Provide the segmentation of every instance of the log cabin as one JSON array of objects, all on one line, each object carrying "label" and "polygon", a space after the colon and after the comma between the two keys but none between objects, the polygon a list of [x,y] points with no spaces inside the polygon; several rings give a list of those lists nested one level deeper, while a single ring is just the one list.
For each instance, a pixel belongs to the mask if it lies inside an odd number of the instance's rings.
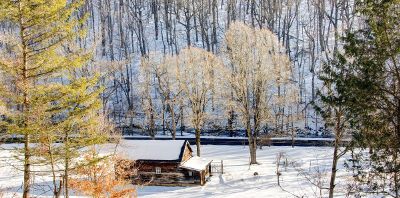
[{"label": "log cabin", "polygon": [[124,167],[127,167],[135,173],[133,174],[129,174],[129,179],[131,179],[134,184],[140,184],[160,186],[181,186],[204,185],[209,177],[211,176],[211,164],[212,160],[208,160],[204,158],[193,156],[193,151],[188,141],[184,140],[126,140],[118,147],[118,152],[126,163],[127,159],[130,165]]}]

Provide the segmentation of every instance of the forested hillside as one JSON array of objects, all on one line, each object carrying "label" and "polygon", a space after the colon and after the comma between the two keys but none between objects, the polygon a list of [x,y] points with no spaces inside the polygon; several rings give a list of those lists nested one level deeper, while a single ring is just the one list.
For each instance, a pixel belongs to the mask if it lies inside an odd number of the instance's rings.
[{"label": "forested hillside", "polygon": [[[341,0],[223,0],[150,0],[146,1],[108,0],[86,0],[78,15],[88,17],[86,23],[81,25],[88,28],[86,38],[79,41],[80,47],[95,49],[95,60],[99,63],[101,72],[106,74],[102,81],[105,89],[102,95],[104,111],[108,113],[108,118],[119,126],[145,128],[149,128],[152,121],[158,130],[171,128],[171,114],[174,110],[175,120],[178,128],[191,127],[188,116],[188,108],[185,101],[178,103],[171,109],[161,87],[155,71],[150,71],[148,79],[141,79],[144,75],[139,71],[143,57],[173,55],[179,54],[182,49],[188,46],[197,46],[223,58],[226,51],[225,33],[234,21],[241,21],[253,27],[270,29],[286,49],[285,53],[290,57],[291,89],[295,88],[295,102],[289,105],[276,101],[269,101],[270,111],[269,127],[281,131],[288,131],[292,125],[302,128],[318,129],[323,126],[322,120],[313,109],[312,104],[321,85],[318,80],[318,73],[323,63],[331,58],[334,51],[341,48],[340,38],[344,32],[359,25],[355,16],[353,1]],[[206,128],[212,129],[225,128],[243,128],[235,110],[214,112],[215,108],[207,108],[207,111],[212,111],[213,117],[207,120]],[[281,86],[273,94],[286,97],[288,85]],[[2,23],[3,32],[13,29],[6,23]],[[148,85],[147,97],[142,89]],[[213,98],[213,92],[208,98]]]}]

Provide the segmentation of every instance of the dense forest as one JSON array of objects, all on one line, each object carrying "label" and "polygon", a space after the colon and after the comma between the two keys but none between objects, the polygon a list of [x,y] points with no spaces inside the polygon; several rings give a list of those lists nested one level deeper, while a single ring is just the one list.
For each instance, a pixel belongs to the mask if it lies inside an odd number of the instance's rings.
[{"label": "dense forest", "polygon": [[[358,26],[357,18],[354,12],[355,6],[353,1],[322,1],[276,0],[272,1],[240,0],[205,0],[199,1],[177,0],[131,1],[115,0],[117,1],[85,1],[85,5],[80,10],[79,16],[87,16],[88,20],[83,25],[88,28],[88,35],[78,44],[85,48],[96,47],[96,61],[102,63],[101,72],[108,74],[103,80],[105,89],[102,95],[104,111],[108,113],[108,118],[119,126],[145,128],[149,128],[151,121],[155,123],[157,130],[164,130],[171,129],[171,113],[175,114],[174,122],[183,129],[191,126],[189,119],[185,120],[188,111],[187,102],[183,101],[171,108],[168,104],[168,99],[163,92],[161,83],[157,76],[156,71],[150,69],[148,79],[141,79],[140,66],[143,62],[141,57],[175,55],[179,54],[182,49],[188,46],[195,46],[206,50],[218,56],[224,56],[227,44],[224,39],[224,34],[234,21],[241,21],[252,27],[266,28],[272,31],[283,46],[290,59],[291,86],[296,89],[295,102],[290,107],[271,101],[269,105],[272,118],[269,122],[270,126],[278,131],[288,131],[293,124],[288,124],[295,122],[296,127],[318,129],[324,125],[320,116],[313,110],[312,103],[316,100],[317,90],[322,86],[318,79],[318,72],[321,68],[324,61],[331,60],[333,52],[342,46],[340,39],[344,32]],[[208,119],[206,129],[244,128],[238,118],[238,113],[233,110],[228,116],[225,111],[214,112],[214,107],[205,109],[214,115],[213,119]],[[277,90],[276,94],[284,96],[287,92],[287,86],[282,86]],[[143,86],[148,86],[148,96],[142,92]],[[208,97],[213,98],[212,94]]]}]

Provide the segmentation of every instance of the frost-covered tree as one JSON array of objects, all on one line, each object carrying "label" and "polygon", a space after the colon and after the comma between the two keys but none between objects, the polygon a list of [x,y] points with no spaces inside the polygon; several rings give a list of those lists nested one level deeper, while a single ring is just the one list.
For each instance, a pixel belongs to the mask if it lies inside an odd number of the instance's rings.
[{"label": "frost-covered tree", "polygon": [[295,137],[297,135],[295,131],[295,125],[301,118],[301,109],[298,108],[299,96],[299,92],[297,87],[294,82],[290,82],[282,86],[279,86],[277,93],[272,95],[269,100],[271,105],[272,110],[272,114],[271,118],[268,123],[271,126],[275,126],[274,132],[278,134],[291,136],[292,142],[292,147],[294,147]]},{"label": "frost-covered tree", "polygon": [[168,128],[171,133],[173,140],[176,136],[176,130],[177,126],[178,118],[183,119],[183,118],[178,116],[178,106],[182,99],[183,101],[182,92],[182,86],[179,79],[178,70],[179,67],[177,57],[173,56],[165,56],[161,62],[155,67],[155,76],[157,80],[157,87],[160,94],[165,104],[164,106],[164,110],[169,116],[170,120],[168,123]]},{"label": "frost-covered tree", "polygon": [[211,53],[199,48],[191,47],[182,50],[177,58],[177,77],[179,80],[183,94],[187,104],[188,109],[190,109],[189,118],[191,124],[195,130],[196,136],[197,156],[200,156],[200,135],[203,125],[207,118],[207,105],[210,103],[212,91],[215,87],[216,82],[220,77],[219,73],[221,66],[219,59]]},{"label": "frost-covered tree", "polygon": [[250,151],[250,164],[257,164],[256,158],[257,138],[259,132],[261,128],[267,121],[270,116],[270,107],[268,104],[268,96],[271,94],[277,94],[279,87],[284,84],[288,83],[291,76],[290,63],[288,56],[285,53],[285,49],[279,42],[277,37],[271,31],[264,29],[253,28],[240,22],[234,22],[225,34],[226,49],[226,53],[228,61],[227,68],[228,73],[225,76],[229,84],[233,91],[233,99],[232,103],[240,113],[241,120],[246,129]]},{"label": "frost-covered tree", "polygon": [[[165,56],[159,53],[151,52],[147,58],[143,59],[141,66],[141,70],[142,80],[141,79],[142,87],[142,93],[144,101],[143,109],[149,119],[151,116],[151,109],[155,109],[150,105],[153,101],[154,103],[160,100],[162,108],[161,117],[163,124],[171,133],[173,140],[176,136],[176,130],[179,116],[178,107],[182,99],[182,89],[178,77],[178,62],[176,56],[167,55]],[[156,94],[159,96],[159,100],[155,101],[152,95]],[[153,86],[154,90],[150,90]]]},{"label": "frost-covered tree", "polygon": [[[154,58],[160,58],[157,56],[149,56],[147,57],[142,57],[140,68],[140,73],[141,77],[140,84],[140,92],[142,104],[142,109],[145,115],[144,124],[144,129],[148,131],[149,136],[154,139],[156,134],[156,121],[158,114],[156,110],[155,103],[153,95],[154,83],[155,76],[154,75],[154,69],[159,62]],[[148,58],[151,57],[152,59]]]}]

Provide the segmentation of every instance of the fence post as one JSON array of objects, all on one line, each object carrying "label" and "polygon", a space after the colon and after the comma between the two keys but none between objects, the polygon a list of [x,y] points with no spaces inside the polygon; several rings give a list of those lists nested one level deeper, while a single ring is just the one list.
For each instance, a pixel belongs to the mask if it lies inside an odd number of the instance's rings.
[{"label": "fence post", "polygon": [[223,174],[223,160],[221,160],[221,174]]}]

